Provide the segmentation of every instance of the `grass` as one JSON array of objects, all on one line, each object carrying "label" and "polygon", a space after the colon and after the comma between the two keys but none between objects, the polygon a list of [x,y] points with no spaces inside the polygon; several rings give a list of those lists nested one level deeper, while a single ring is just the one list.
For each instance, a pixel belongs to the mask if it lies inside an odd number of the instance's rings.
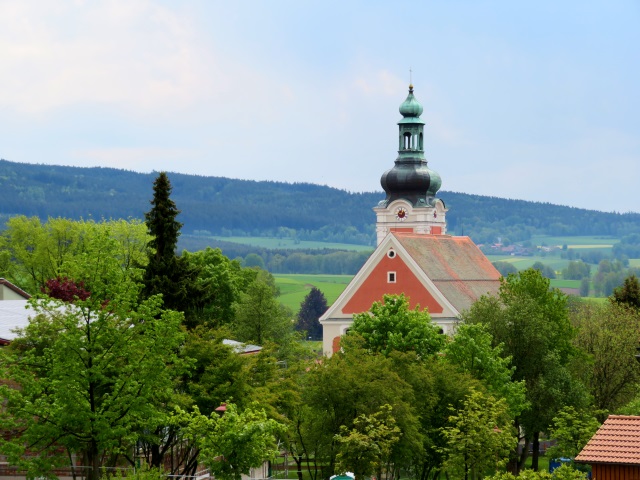
[{"label": "grass", "polygon": [[536,262],[540,262],[551,267],[557,272],[558,272],[565,268],[568,264],[569,260],[559,258],[559,256],[519,256],[487,255],[487,258],[492,262],[500,261],[512,264],[515,267],[519,270],[523,270],[531,267]]},{"label": "grass", "polygon": [[580,280],[573,280],[555,279],[551,279],[550,282],[551,287],[560,288],[580,288],[581,282]]},{"label": "grass", "polygon": [[318,288],[326,297],[328,305],[331,305],[338,297],[346,287],[353,277],[352,275],[319,275],[297,274],[274,274],[275,281],[281,293],[279,299],[281,303],[290,308],[294,313],[298,312],[301,303],[312,287]]},{"label": "grass", "polygon": [[231,237],[213,236],[211,237],[205,237],[221,241],[253,246],[268,249],[330,249],[354,251],[374,251],[372,246],[339,243],[334,243],[315,241],[295,241],[290,238],[262,237]]},{"label": "grass", "polygon": [[539,246],[543,245],[550,246],[561,246],[566,245],[570,248],[602,248],[611,247],[620,241],[619,238],[608,236],[548,236],[539,235],[531,237],[531,243]]}]

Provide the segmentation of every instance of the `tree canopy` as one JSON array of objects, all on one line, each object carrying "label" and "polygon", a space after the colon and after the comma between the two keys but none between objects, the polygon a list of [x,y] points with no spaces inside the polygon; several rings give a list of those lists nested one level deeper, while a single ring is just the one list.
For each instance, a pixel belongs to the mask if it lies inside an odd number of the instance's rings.
[{"label": "tree canopy", "polygon": [[428,312],[422,310],[417,306],[414,310],[410,310],[407,298],[402,294],[398,295],[384,295],[382,302],[374,302],[369,312],[354,315],[350,332],[359,334],[364,338],[366,348],[375,353],[380,353],[387,356],[393,351],[407,352],[414,351],[418,356],[426,358],[441,350],[444,346],[444,337],[441,333],[439,327],[432,323]]}]

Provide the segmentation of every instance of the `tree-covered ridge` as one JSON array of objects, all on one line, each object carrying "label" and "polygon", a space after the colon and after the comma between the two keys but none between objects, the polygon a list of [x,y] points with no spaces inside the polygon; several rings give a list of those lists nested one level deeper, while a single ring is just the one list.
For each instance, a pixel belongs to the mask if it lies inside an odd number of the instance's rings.
[{"label": "tree-covered ridge", "polygon": [[[385,195],[381,192],[354,193],[315,184],[242,180],[171,173],[172,195],[183,212],[180,217],[184,232],[204,231],[216,235],[276,235],[280,228],[293,229],[300,239],[327,240],[366,244],[374,241],[375,216],[372,209]],[[148,187],[156,173],[143,174],[130,171],[100,167],[88,168],[24,164],[0,160],[0,221],[19,213],[26,216],[80,218],[142,218],[148,207]],[[523,201],[443,191],[439,194],[450,210],[447,215],[450,233],[469,235],[478,243],[493,242],[499,236],[515,241],[527,240],[533,234],[568,235],[610,235],[621,236],[640,232],[640,213],[606,213],[545,203]]]}]

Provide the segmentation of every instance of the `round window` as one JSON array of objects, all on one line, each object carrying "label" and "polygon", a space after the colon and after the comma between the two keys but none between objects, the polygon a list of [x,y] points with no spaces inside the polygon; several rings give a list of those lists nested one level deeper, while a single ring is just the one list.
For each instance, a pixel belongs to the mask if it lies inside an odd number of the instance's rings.
[{"label": "round window", "polygon": [[392,249],[388,251],[387,256],[390,258],[394,258],[396,255],[395,251]]}]

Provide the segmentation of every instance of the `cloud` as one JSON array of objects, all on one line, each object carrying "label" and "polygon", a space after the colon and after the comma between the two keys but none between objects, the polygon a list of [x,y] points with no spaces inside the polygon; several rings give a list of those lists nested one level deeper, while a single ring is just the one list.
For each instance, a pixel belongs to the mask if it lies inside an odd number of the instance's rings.
[{"label": "cloud", "polygon": [[75,104],[115,104],[133,111],[140,110],[178,109],[198,102],[201,92],[209,90],[212,83],[224,86],[212,54],[200,45],[189,16],[177,9],[170,10],[154,2],[143,0],[88,2],[40,2],[39,1],[3,2],[0,6],[0,62],[3,72],[0,78],[0,104],[26,114],[40,113]]}]

